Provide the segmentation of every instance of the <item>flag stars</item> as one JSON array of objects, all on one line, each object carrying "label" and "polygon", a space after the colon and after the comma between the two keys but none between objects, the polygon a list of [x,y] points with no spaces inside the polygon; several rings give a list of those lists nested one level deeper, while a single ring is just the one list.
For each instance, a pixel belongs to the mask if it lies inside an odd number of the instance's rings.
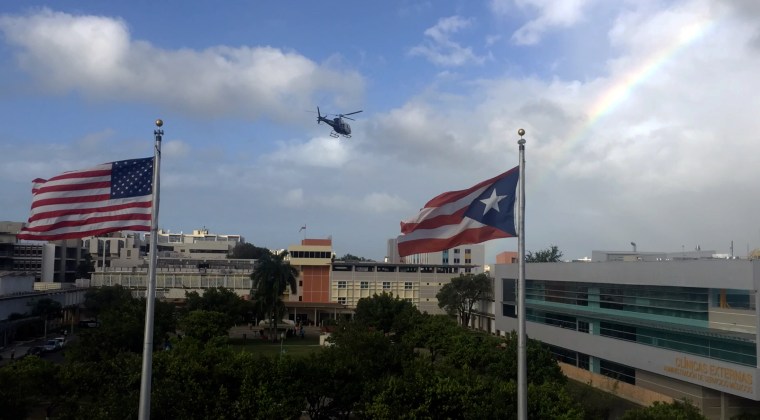
[{"label": "flag stars", "polygon": [[499,203],[501,200],[507,197],[506,195],[501,196],[497,195],[495,187],[491,192],[491,196],[485,199],[480,200],[485,206],[483,213],[483,215],[487,214],[490,209],[494,209],[498,212],[500,212]]}]

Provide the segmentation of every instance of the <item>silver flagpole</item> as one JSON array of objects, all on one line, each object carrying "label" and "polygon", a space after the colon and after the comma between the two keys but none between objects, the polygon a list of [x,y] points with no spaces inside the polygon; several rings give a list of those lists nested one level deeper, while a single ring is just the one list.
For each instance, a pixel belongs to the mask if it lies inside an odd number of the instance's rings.
[{"label": "silver flagpole", "polygon": [[157,128],[154,132],[155,140],[153,180],[150,241],[149,279],[146,289],[146,308],[144,342],[139,409],[139,420],[146,420],[150,419],[153,336],[156,282],[157,247],[160,177],[161,144],[163,132],[162,128],[163,122],[160,118],[155,121]]},{"label": "silver flagpole", "polygon": [[526,141],[522,137],[525,133],[525,130],[519,128],[518,133],[521,138],[518,142],[519,146],[519,182],[518,195],[519,199],[518,212],[518,225],[517,229],[518,237],[518,306],[518,385],[518,420],[527,420],[527,370],[526,347],[526,319],[525,298],[526,294],[525,289],[526,284],[525,277],[525,164],[525,145]]}]

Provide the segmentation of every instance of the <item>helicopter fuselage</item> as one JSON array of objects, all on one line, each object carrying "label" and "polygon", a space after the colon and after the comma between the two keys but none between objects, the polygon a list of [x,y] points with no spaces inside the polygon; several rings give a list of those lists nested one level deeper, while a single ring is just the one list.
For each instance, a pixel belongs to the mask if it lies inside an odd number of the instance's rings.
[{"label": "helicopter fuselage", "polygon": [[323,117],[320,121],[323,121],[332,127],[335,133],[348,137],[350,137],[351,133],[351,128],[349,124],[345,122],[342,118],[336,117],[331,120]]}]

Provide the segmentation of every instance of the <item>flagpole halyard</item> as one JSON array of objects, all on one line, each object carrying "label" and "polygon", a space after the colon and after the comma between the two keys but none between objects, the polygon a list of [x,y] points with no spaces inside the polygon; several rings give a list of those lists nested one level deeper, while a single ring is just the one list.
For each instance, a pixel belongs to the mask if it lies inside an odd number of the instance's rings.
[{"label": "flagpole halyard", "polygon": [[150,253],[148,283],[146,287],[146,304],[145,327],[139,407],[139,420],[146,420],[150,419],[153,339],[156,287],[157,248],[160,178],[161,143],[163,132],[161,128],[163,124],[162,119],[157,119],[155,123],[157,128],[154,132],[155,141],[152,192],[151,227],[150,240]]},{"label": "flagpole halyard", "polygon": [[526,318],[525,299],[526,293],[525,288],[526,284],[525,277],[525,156],[524,158],[526,140],[522,138],[526,132],[522,128],[517,131],[520,136],[519,145],[519,171],[518,194],[519,201],[518,208],[518,224],[517,228],[518,238],[518,300],[517,304],[518,308],[517,314],[518,324],[518,420],[527,420],[527,369],[526,346]]}]

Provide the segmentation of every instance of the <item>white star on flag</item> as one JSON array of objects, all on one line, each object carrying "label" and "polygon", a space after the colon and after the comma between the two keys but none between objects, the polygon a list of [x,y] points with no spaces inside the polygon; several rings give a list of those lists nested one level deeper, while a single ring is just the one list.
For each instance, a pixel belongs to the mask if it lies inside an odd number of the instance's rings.
[{"label": "white star on flag", "polygon": [[499,206],[499,202],[503,199],[507,197],[506,195],[501,196],[497,195],[495,188],[494,188],[490,197],[486,199],[480,200],[481,202],[485,204],[485,208],[483,214],[484,216],[490,209],[494,208],[496,211],[500,211]]}]

